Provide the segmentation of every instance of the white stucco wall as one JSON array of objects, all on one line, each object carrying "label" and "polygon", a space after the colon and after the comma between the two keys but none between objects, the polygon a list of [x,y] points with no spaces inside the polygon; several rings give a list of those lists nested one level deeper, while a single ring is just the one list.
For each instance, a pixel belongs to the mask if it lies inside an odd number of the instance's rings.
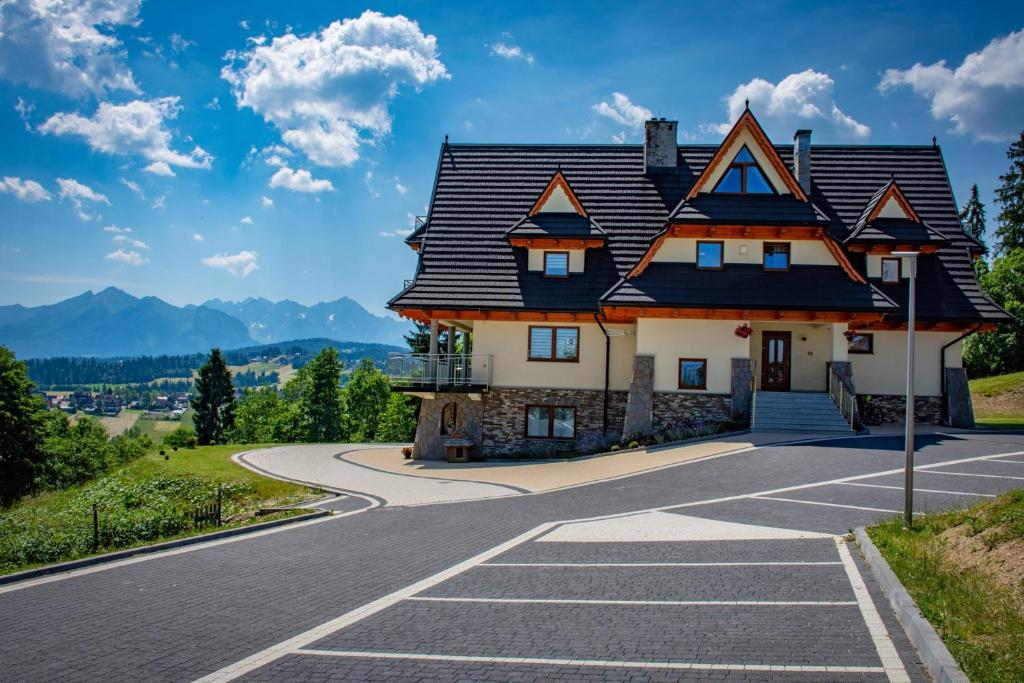
[{"label": "white stucco wall", "polygon": [[542,206],[538,208],[538,213],[577,213],[577,210],[560,184],[553,191]]},{"label": "white stucco wall", "polygon": [[[857,394],[905,394],[906,352],[906,331],[875,331],[874,336],[874,354],[850,354]],[[941,396],[940,363],[941,347],[962,334],[958,332],[925,332],[918,331],[915,335],[915,394],[922,396]],[[958,343],[947,349],[947,367],[962,367],[962,343]]]},{"label": "white stucco wall", "polygon": [[636,351],[637,355],[650,355],[655,357],[655,391],[678,391],[678,367],[680,358],[707,358],[707,391],[713,393],[731,393],[731,358],[749,357],[749,340],[737,337],[734,333],[738,321],[719,321],[652,319],[641,318],[637,324]]},{"label": "white stucco wall", "polygon": [[[696,258],[697,241],[724,241],[724,263],[763,264],[763,242],[788,242],[784,238],[776,240],[765,240],[745,238],[735,238],[720,240],[713,238],[702,239],[690,238],[668,238],[662,242],[652,261],[658,262],[677,262],[694,263]],[[792,264],[837,266],[836,260],[821,240],[789,240]]]},{"label": "white stucco wall", "polygon": [[544,255],[545,251],[563,252],[568,252],[569,256],[569,269],[570,273],[582,273],[585,269],[585,250],[580,249],[576,250],[558,249],[542,250],[544,249],[528,249],[528,271],[543,271],[544,265]]},{"label": "white stucco wall", "polygon": [[762,369],[762,331],[782,331],[791,333],[791,391],[826,391],[826,363],[833,359],[833,323],[815,323],[805,324],[795,323],[755,322],[750,324],[754,330],[749,339],[749,353],[755,364],[755,386],[760,389],[760,377]]},{"label": "white stucco wall", "polygon": [[[605,337],[596,323],[539,323],[492,321],[475,321],[473,327],[474,354],[492,354],[492,385],[502,387],[604,389]],[[528,334],[529,326],[548,325],[558,327],[580,327],[579,362],[528,361]],[[609,382],[611,390],[628,390],[636,344],[636,335],[611,337]],[[605,325],[608,329],[632,331],[632,325]]]}]

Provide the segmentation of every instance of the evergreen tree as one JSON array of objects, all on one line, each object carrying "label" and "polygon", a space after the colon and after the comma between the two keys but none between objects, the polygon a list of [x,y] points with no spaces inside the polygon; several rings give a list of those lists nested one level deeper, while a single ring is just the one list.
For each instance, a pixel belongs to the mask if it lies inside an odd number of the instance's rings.
[{"label": "evergreen tree", "polygon": [[414,330],[404,336],[405,341],[413,353],[429,353],[430,326],[416,321]]},{"label": "evergreen tree", "polygon": [[390,384],[387,376],[376,367],[371,359],[363,358],[353,372],[342,393],[343,399],[342,403],[350,440],[357,442],[373,441],[376,437],[381,418],[387,408],[390,396]]},{"label": "evergreen tree", "polygon": [[1001,325],[996,331],[973,335],[966,340],[964,350],[964,360],[970,376],[977,377],[1014,372],[1024,370],[1024,248],[1016,248],[1003,257],[995,259],[991,270],[980,278],[981,285],[994,302],[1003,308],[1014,317],[1014,321]]},{"label": "evergreen tree", "polygon": [[384,412],[380,419],[375,436],[375,441],[384,442],[409,442],[414,440],[417,423],[417,399],[394,391],[390,396]]},{"label": "evergreen tree", "polygon": [[304,440],[312,442],[336,442],[342,439],[342,420],[340,380],[342,365],[336,349],[329,347],[324,349],[301,370],[305,376],[301,392],[300,409],[304,430]]},{"label": "evergreen tree", "polygon": [[28,377],[25,364],[16,360],[14,353],[5,347],[0,346],[0,504],[8,504],[35,489],[35,481],[45,461],[42,431],[45,414],[42,401],[32,394],[33,385]]},{"label": "evergreen tree", "polygon": [[1010,161],[1010,168],[1007,173],[1001,176],[1002,186],[996,191],[997,201],[1001,207],[998,217],[998,226],[995,231],[998,252],[1005,255],[1015,248],[1024,247],[1024,132],[1021,132],[1019,139],[1010,145],[1006,155]]},{"label": "evergreen tree", "polygon": [[964,229],[965,233],[972,237],[982,244],[985,244],[986,221],[985,208],[979,197],[979,192],[977,184],[974,184],[971,189],[971,197],[964,206],[960,215],[960,219]]},{"label": "evergreen tree", "polygon": [[226,443],[230,432],[234,424],[234,391],[231,374],[219,349],[214,348],[207,361],[200,369],[195,384],[196,394],[191,401],[191,406],[195,412],[193,419],[196,435],[200,445],[208,445],[214,443]]}]

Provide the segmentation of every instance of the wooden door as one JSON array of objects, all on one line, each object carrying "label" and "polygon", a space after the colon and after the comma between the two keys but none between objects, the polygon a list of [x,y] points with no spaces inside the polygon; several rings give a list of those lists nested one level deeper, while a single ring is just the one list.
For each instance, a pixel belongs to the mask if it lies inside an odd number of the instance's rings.
[{"label": "wooden door", "polygon": [[761,389],[767,391],[790,391],[791,350],[791,332],[765,331],[762,335],[762,352]]}]

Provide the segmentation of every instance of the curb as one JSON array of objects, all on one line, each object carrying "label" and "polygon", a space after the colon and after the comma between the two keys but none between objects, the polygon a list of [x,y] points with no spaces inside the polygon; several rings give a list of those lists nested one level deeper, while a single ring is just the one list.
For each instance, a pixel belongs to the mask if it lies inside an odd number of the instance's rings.
[{"label": "curb", "polygon": [[180,547],[202,543],[223,538],[237,536],[331,515],[331,511],[323,509],[316,509],[307,514],[205,534],[103,554],[4,575],[0,576],[0,586],[52,574],[60,573],[121,560],[135,556],[155,553]]},{"label": "curb", "polygon": [[932,679],[937,683],[970,683],[968,678],[960,668],[930,623],[923,618],[913,599],[894,573],[871,540],[863,526],[854,530],[854,534],[866,561],[913,645],[917,650]]}]

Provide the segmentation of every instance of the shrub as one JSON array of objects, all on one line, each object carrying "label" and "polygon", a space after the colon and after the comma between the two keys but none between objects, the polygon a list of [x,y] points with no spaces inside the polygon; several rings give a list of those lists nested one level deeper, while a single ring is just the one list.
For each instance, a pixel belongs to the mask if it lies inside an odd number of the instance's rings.
[{"label": "shrub", "polygon": [[175,451],[180,447],[194,448],[198,442],[197,437],[194,431],[185,425],[181,425],[164,436],[163,441],[163,445],[172,447]]}]

